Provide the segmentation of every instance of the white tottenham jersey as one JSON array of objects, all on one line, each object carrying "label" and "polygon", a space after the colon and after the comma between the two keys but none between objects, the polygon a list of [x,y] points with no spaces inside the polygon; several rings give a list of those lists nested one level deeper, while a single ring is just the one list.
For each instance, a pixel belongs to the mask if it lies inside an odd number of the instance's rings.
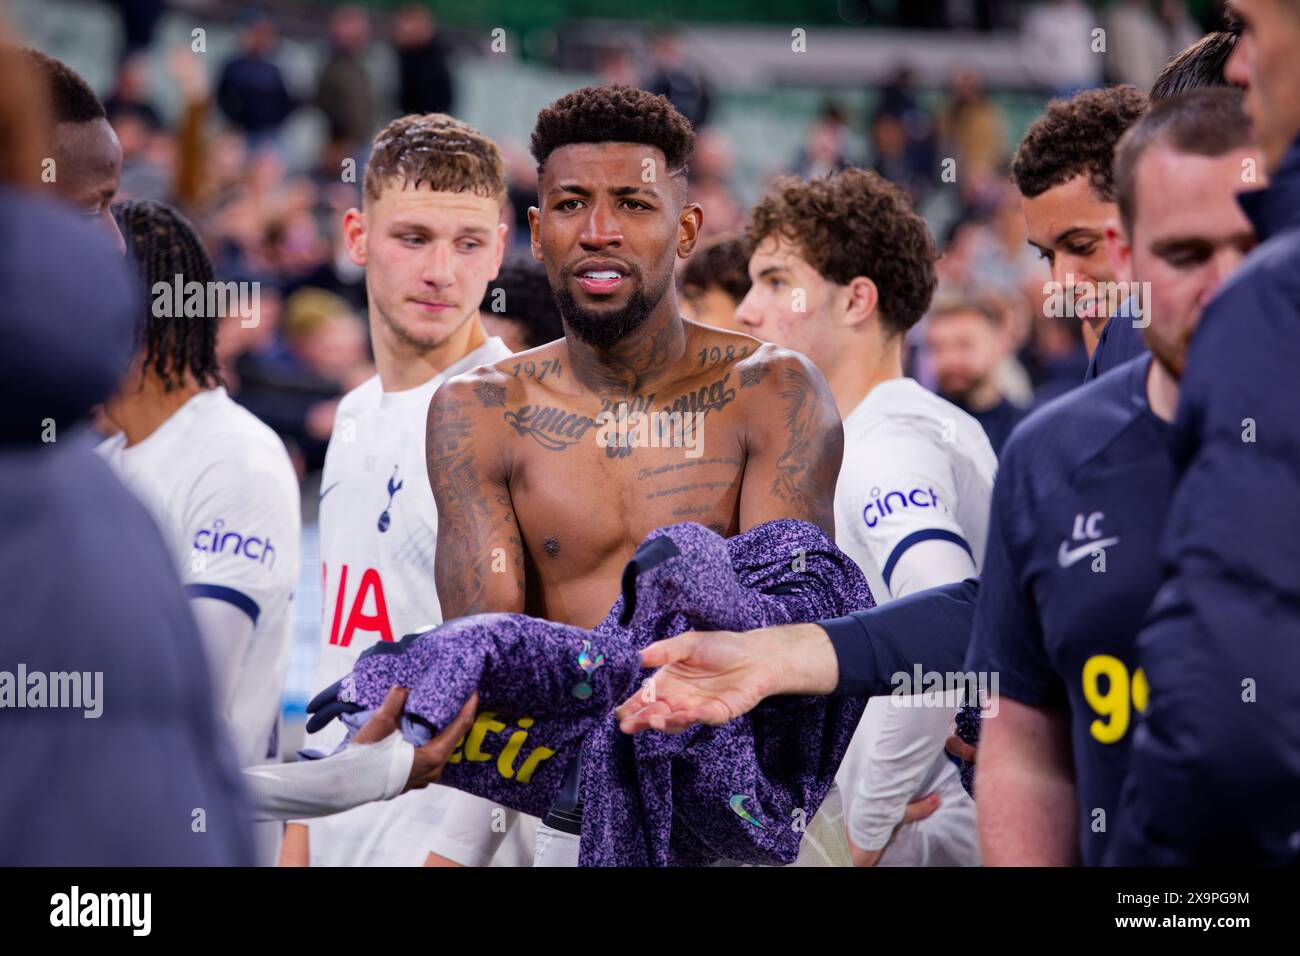
[{"label": "white tottenham jersey", "polygon": [[225,718],[242,767],[265,762],[277,727],[291,644],[291,595],[299,573],[300,501],[297,477],[283,444],[275,433],[218,387],[197,393],[144,440],[127,448],[123,432],[106,439],[97,449],[150,510],[171,547],[188,597],[223,600],[247,614],[254,623],[253,634],[238,670]]},{"label": "white tottenham jersey", "polygon": [[[421,386],[400,392],[385,392],[377,375],[340,400],[322,474],[319,521],[323,605],[322,644],[312,685],[313,696],[351,671],[361,652],[380,641],[394,641],[442,622],[435,581],[436,505],[426,470],[426,418],[432,396],[445,380],[481,365],[492,364],[512,354],[499,338],[492,338]],[[335,815],[308,821],[311,865],[421,865],[430,851],[465,865],[487,865],[503,839],[503,821],[516,819],[486,800],[435,785],[383,803],[371,804]],[[337,720],[306,739],[305,746],[330,752],[347,732]]]},{"label": "white tottenham jersey", "polygon": [[982,566],[992,487],[998,461],[982,428],[974,418],[907,377],[879,383],[844,420],[844,455],[835,495],[835,542],[862,568],[878,605],[891,599],[891,580],[898,562],[912,545],[928,540],[950,541],[969,553],[976,569]]},{"label": "white tottenham jersey", "polygon": [[[844,420],[844,456],[835,494],[835,541],[863,570],[878,605],[896,596],[952,580],[946,569],[964,564],[959,552],[936,550],[926,542],[947,542],[971,557],[964,573],[982,568],[996,458],[984,430],[974,418],[907,377],[879,383]],[[836,777],[852,839],[861,849],[878,849],[888,841],[907,802],[938,790],[942,806],[928,818],[902,828],[880,860],[883,865],[953,865],[979,862],[974,835],[974,805],[961,789],[954,766],[941,753],[951,711],[940,707],[897,708],[885,697],[872,698]],[[904,562],[911,575],[898,574],[900,562],[917,544],[925,566]],[[947,559],[946,566],[933,566],[930,558]]]}]

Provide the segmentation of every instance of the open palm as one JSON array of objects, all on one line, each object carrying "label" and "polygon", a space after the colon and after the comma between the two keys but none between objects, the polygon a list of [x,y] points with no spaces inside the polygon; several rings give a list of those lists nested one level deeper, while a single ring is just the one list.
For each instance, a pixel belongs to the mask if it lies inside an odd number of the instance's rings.
[{"label": "open palm", "polygon": [[616,710],[621,729],[627,733],[655,730],[675,734],[697,724],[716,726],[737,718],[755,707],[777,685],[775,668],[753,652],[755,644],[749,635],[730,632],[687,632],[681,635],[654,643],[642,652],[642,666],[660,668],[641,689]]}]

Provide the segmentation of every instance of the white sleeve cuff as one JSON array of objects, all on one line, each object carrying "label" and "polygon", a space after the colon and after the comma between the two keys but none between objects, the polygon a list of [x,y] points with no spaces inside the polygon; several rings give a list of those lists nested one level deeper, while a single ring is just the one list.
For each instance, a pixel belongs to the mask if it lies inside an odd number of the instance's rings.
[{"label": "white sleeve cuff", "polygon": [[350,745],[338,754],[319,760],[257,766],[243,769],[244,779],[254,806],[254,821],[295,820],[335,814],[369,802],[392,799],[401,793],[407,782],[414,759],[414,747],[395,732],[381,742],[367,745]]}]

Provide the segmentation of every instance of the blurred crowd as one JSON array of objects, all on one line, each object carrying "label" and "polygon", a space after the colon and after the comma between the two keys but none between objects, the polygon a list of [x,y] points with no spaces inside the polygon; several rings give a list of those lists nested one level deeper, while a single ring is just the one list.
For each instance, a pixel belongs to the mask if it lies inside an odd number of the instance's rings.
[{"label": "blurred crowd", "polygon": [[[121,0],[125,43],[115,81],[102,97],[125,154],[120,199],[153,199],[176,204],[199,227],[221,280],[259,283],[257,322],[230,315],[221,323],[218,350],[229,393],[281,434],[303,478],[321,468],[338,398],[371,375],[363,270],[346,255],[341,229],[343,212],[360,201],[360,184],[372,135],[397,114],[456,111],[456,54],[428,8],[414,5],[379,14],[360,7],[336,7],[328,22],[329,49],[310,96],[295,95],[283,66],[278,21],[256,10],[241,15],[238,49],[209,75],[189,50],[161,51],[154,30],[164,5],[158,0]],[[1078,322],[1051,317],[1042,306],[1047,270],[1027,244],[1018,198],[1006,170],[1017,131],[975,70],[957,67],[943,90],[923,89],[905,64],[867,97],[868,108],[858,114],[829,98],[792,149],[786,171],[808,178],[853,165],[872,168],[908,190],[920,210],[941,193],[948,203],[937,237],[944,252],[934,310],[909,338],[909,373],[984,421],[995,443],[1030,406],[1080,383],[1087,361]],[[640,54],[613,48],[599,62],[603,82],[634,84],[669,97],[700,134],[690,172],[692,199],[703,206],[706,249],[680,265],[684,310],[743,331],[726,308],[748,289],[738,238],[748,211],[738,197],[735,148],[715,119],[716,91],[674,32],[663,31]],[[1041,92],[1056,96],[1118,80],[1146,88],[1168,56],[1200,33],[1183,0],[1116,0],[1103,11],[1108,56],[1079,58],[1074,37],[1100,20],[1081,0],[1048,0],[1021,10],[1020,27]],[[523,143],[501,142],[511,186],[505,214],[512,252],[500,282],[531,283],[546,306],[544,320],[502,317],[484,303],[484,318],[516,349],[538,344],[562,333],[545,294],[544,275],[528,253],[527,208],[535,202],[535,169]],[[917,4],[913,26],[997,27],[1012,21],[1003,3]],[[302,111],[317,111],[328,139],[310,168],[295,168],[283,143],[287,121]],[[162,59],[184,106],[169,118],[150,97],[150,70]],[[396,62],[396,89],[386,96],[371,74],[369,53],[386,44]]]}]

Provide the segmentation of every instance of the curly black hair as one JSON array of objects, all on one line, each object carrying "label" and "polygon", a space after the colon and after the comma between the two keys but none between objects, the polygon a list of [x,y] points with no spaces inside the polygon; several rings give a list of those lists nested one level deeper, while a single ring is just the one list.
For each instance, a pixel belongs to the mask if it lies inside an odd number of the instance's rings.
[{"label": "curly black hair", "polygon": [[851,167],[807,182],[792,176],[778,177],[753,211],[745,234],[752,250],[772,234],[787,238],[799,248],[802,257],[824,277],[843,286],[859,275],[870,278],[877,287],[882,321],[890,334],[905,334],[926,312],[937,284],[933,265],[938,257],[931,233],[902,189],[873,172]]},{"label": "curly black hair", "polygon": [[112,211],[126,241],[128,254],[135,262],[144,285],[146,306],[144,318],[138,327],[138,345],[145,348],[144,368],[153,370],[162,380],[167,391],[182,386],[187,372],[205,389],[222,383],[215,352],[217,327],[221,317],[205,308],[197,315],[174,315],[175,309],[155,309],[152,291],[156,283],[165,283],[170,289],[178,276],[182,285],[193,282],[202,283],[205,290],[211,288],[214,278],[213,265],[194,228],[174,207],[150,200],[132,200],[113,204]]},{"label": "curly black hair", "polygon": [[742,236],[732,233],[724,233],[710,238],[700,243],[679,271],[678,284],[685,294],[691,290],[706,291],[711,288],[720,288],[736,303],[742,302],[752,285],[747,270],[751,250],[749,245]]},{"label": "curly black hair", "polygon": [[1019,145],[1012,162],[1012,180],[1025,198],[1033,198],[1082,174],[1087,176],[1093,190],[1102,201],[1114,201],[1115,195],[1112,167],[1113,151],[1121,136],[1148,109],[1147,95],[1129,84],[1079,93],[1067,100],[1051,100],[1044,113],[1031,126]]},{"label": "curly black hair", "polygon": [[497,277],[489,283],[480,310],[518,321],[524,326],[526,347],[533,348],[564,337],[562,321],[544,266],[529,256],[511,256],[504,260]]},{"label": "curly black hair", "polygon": [[671,176],[685,173],[695,144],[695,134],[691,124],[666,97],[625,85],[589,86],[565,95],[540,111],[531,138],[531,152],[538,165],[539,175],[552,152],[563,146],[584,143],[637,143],[660,149],[664,154],[667,170]]},{"label": "curly black hair", "polygon": [[84,79],[64,63],[32,48],[23,48],[22,53],[34,69],[43,77],[49,92],[49,99],[53,120],[57,123],[84,123],[106,118],[105,108],[94,92]]}]

